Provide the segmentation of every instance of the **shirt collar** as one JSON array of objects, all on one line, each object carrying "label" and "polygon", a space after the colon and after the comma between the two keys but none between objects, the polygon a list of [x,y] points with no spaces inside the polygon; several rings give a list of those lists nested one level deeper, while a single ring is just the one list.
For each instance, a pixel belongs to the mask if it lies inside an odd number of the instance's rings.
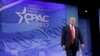
[{"label": "shirt collar", "polygon": [[[70,28],[72,26],[70,23]],[[73,24],[73,26],[74,26],[74,25]]]}]

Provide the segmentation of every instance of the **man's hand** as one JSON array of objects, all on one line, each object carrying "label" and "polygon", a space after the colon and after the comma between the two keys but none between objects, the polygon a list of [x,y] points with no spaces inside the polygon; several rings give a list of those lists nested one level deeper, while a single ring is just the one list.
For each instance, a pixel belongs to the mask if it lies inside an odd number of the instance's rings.
[{"label": "man's hand", "polygon": [[63,45],[62,48],[65,49],[65,45]]},{"label": "man's hand", "polygon": [[84,48],[86,46],[83,44],[81,44],[82,48]]}]

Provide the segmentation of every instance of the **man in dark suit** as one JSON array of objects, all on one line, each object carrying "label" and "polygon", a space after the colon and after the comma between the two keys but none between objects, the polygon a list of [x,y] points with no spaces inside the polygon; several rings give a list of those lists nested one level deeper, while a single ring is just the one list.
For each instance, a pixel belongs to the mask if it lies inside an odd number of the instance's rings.
[{"label": "man in dark suit", "polygon": [[84,43],[82,35],[80,29],[76,26],[75,25],[75,17],[70,17],[69,21],[69,25],[64,26],[62,30],[62,34],[61,43],[62,48],[66,51],[67,56],[76,56],[76,52],[78,51],[79,47],[79,41],[83,49],[84,47]]}]

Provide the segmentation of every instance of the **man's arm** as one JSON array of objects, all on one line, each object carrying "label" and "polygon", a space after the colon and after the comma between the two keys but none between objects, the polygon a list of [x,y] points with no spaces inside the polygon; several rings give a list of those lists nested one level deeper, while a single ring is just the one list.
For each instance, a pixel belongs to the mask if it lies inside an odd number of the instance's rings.
[{"label": "man's arm", "polygon": [[84,42],[80,29],[79,30],[79,37],[78,35],[79,39],[79,40],[83,48],[84,48]]}]

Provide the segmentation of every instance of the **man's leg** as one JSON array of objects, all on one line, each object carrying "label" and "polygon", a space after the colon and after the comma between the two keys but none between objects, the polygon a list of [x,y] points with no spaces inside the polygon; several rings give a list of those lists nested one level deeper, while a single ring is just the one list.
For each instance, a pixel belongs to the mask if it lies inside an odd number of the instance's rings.
[{"label": "man's leg", "polygon": [[67,49],[69,50],[66,50],[66,55],[68,56],[72,56],[72,52],[71,49]]},{"label": "man's leg", "polygon": [[76,56],[76,51],[77,53],[76,46],[74,43],[72,46],[71,44],[71,48],[72,56]]}]

